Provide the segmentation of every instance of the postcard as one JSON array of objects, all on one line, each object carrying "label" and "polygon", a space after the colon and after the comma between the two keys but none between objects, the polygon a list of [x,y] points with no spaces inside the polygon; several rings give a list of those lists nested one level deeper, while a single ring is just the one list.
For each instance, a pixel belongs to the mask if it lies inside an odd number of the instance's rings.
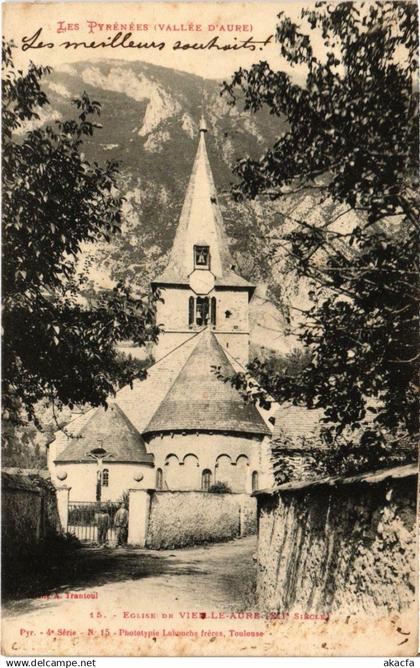
[{"label": "postcard", "polygon": [[61,2],[3,3],[3,247],[2,652],[8,656],[414,656],[418,646],[417,464],[418,414],[416,371],[417,346],[418,120],[418,12],[416,3],[283,0],[279,2]]}]

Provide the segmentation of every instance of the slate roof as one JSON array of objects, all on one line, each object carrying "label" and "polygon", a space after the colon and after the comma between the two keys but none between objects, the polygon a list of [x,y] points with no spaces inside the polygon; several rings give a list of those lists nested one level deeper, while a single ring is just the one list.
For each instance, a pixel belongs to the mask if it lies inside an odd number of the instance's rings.
[{"label": "slate roof", "polygon": [[282,405],[277,410],[274,416],[275,422],[273,433],[273,443],[280,442],[286,437],[289,444],[297,448],[301,447],[303,443],[321,446],[320,435],[321,428],[324,424],[320,421],[324,415],[323,409],[310,409],[299,406],[292,406]]},{"label": "slate roof", "polygon": [[[133,382],[133,386],[127,385],[117,392],[116,399],[118,406],[138,432],[142,433],[167,392],[196,344],[199,333],[193,335],[190,339],[160,360],[147,370],[147,377],[144,381],[138,380]],[[57,453],[56,461],[70,442],[68,434],[76,436],[82,433],[85,426],[98,409],[93,408],[82,415],[78,415],[66,425],[65,431],[57,431],[53,443]]]},{"label": "slate roof", "polygon": [[216,279],[216,286],[220,285],[245,288],[252,292],[256,287],[236,274],[233,269],[233,260],[230,254],[228,241],[225,234],[222,214],[218,203],[216,190],[207,154],[205,139],[205,130],[201,128],[199,144],[172,248],[167,267],[163,273],[151,283],[155,285],[164,284],[188,284],[188,277],[194,269],[193,250],[194,245],[208,245],[210,249],[210,268]]},{"label": "slate roof", "polygon": [[220,381],[212,367],[218,367],[224,376],[232,375],[234,370],[218,341],[210,330],[206,330],[201,335],[196,345],[144,431],[145,434],[156,432],[181,431],[185,430],[241,432],[251,434],[272,434],[252,402],[248,404],[230,383]]},{"label": "slate roof", "polygon": [[[71,438],[64,450],[58,454],[55,461],[59,463],[64,462],[94,462],[95,458],[91,454],[92,450],[100,449],[104,451],[103,462],[110,462],[153,463],[153,456],[146,452],[145,442],[138,431],[116,403],[111,403],[107,409],[101,407],[89,412],[90,417],[74,438]],[[71,434],[71,427],[68,428]]]},{"label": "slate roof", "polygon": [[159,360],[147,370],[147,378],[142,381],[138,380],[133,383],[133,390],[128,384],[117,393],[118,404],[140,433],[143,433],[164,398],[199,340],[201,331],[192,335],[189,339]]},{"label": "slate roof", "polygon": [[223,277],[216,278],[215,283],[215,287],[226,287],[233,288],[231,287],[245,288],[251,293],[251,297],[255,289],[255,285],[251,283],[237,274],[233,271],[229,271]]},{"label": "slate roof", "polygon": [[[113,455],[108,461],[144,461],[145,445],[141,435],[155,432],[182,431],[190,430],[271,435],[267,414],[262,416],[253,404],[247,404],[232,386],[219,380],[212,371],[212,366],[220,366],[227,375],[243,370],[228,353],[224,351],[211,331],[202,330],[149,368],[146,379],[135,381],[132,388],[128,385],[118,391],[115,400],[106,411],[102,408],[93,409],[69,422],[65,431],[58,431],[55,436],[56,462],[71,461],[85,462],[93,461],[89,452],[96,447],[102,447]],[[74,438],[69,439],[66,432]]]}]

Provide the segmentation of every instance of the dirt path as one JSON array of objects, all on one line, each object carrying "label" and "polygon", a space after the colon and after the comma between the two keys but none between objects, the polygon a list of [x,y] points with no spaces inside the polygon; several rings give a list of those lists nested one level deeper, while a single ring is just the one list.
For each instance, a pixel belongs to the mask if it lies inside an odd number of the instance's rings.
[{"label": "dirt path", "polygon": [[[191,612],[202,611],[211,616],[222,612],[250,610],[254,609],[255,565],[256,537],[249,537],[227,543],[170,551],[84,548],[77,552],[71,570],[56,574],[54,585],[45,586],[39,596],[6,602],[3,606],[3,641],[12,653],[30,653],[41,644],[46,651],[53,641],[56,648],[73,639],[74,649],[89,632],[94,636],[106,634],[119,635],[121,629],[126,629],[128,636],[140,626],[142,630],[160,625],[167,614],[183,623]],[[49,653],[41,650],[38,654]]]}]

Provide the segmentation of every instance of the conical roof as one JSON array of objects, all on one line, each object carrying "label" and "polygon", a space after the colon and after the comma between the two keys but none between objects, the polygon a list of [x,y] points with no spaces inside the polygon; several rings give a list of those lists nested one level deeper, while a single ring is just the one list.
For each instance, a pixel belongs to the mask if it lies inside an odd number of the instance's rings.
[{"label": "conical roof", "polygon": [[233,285],[253,289],[253,285],[240,277],[233,271],[233,260],[230,253],[211,169],[208,158],[205,140],[206,129],[202,122],[198,148],[172,248],[168,265],[164,273],[152,282],[155,284],[164,283],[179,283],[184,284],[188,282],[188,278],[194,269],[193,246],[198,245],[207,245],[210,249],[211,270],[216,278],[216,285],[228,286]]},{"label": "conical roof", "polygon": [[219,368],[224,377],[234,374],[234,370],[212,331],[206,330],[199,337],[196,345],[168,391],[164,397],[143,433],[178,431],[192,431],[240,432],[250,434],[270,434],[270,431],[253,403],[245,401],[236,389],[228,382],[222,382],[215,373],[215,367]]},{"label": "conical roof", "polygon": [[[55,462],[92,462],[99,456],[106,462],[153,463],[153,455],[147,454],[144,439],[116,403],[111,403],[106,410],[103,406],[93,411],[91,416],[75,437],[71,439],[68,445],[56,458]],[[71,425],[69,429],[71,434]]]},{"label": "conical roof", "polygon": [[[117,402],[110,405],[107,411],[96,408],[74,418],[66,427],[66,431],[75,436],[70,441],[63,431],[57,431],[54,437],[57,455],[54,461],[92,461],[91,450],[100,446],[111,453],[116,461],[143,461],[144,444],[139,435],[162,431],[184,430],[265,434],[270,435],[272,430],[266,420],[270,413],[244,401],[240,394],[228,383],[224,383],[214,375],[212,367],[220,366],[224,375],[245,371],[219,344],[214,334],[208,330],[203,330],[195,334],[148,369],[146,380],[135,380],[132,386],[128,385],[117,392]],[[128,425],[138,433],[133,440],[127,436],[132,433]],[[110,410],[114,406],[118,407],[120,415],[114,415]],[[126,438],[131,447],[125,445]]]}]

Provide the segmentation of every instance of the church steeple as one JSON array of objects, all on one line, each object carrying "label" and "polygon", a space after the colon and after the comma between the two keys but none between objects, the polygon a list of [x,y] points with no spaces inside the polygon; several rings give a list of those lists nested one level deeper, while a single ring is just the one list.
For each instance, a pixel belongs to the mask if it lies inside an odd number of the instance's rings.
[{"label": "church steeple", "polygon": [[200,135],[198,148],[179,221],[167,268],[160,279],[188,280],[189,276],[195,267],[194,256],[194,247],[208,247],[210,255],[210,269],[217,279],[228,275],[232,270],[233,263],[224,229],[223,219],[218,202],[216,190],[211,169],[208,158],[205,138],[207,127],[203,117],[200,122]]},{"label": "church steeple", "polygon": [[207,152],[206,143],[207,125],[202,117],[199,127],[199,143],[177,229],[166,269],[151,285],[159,289],[162,299],[158,306],[157,323],[162,328],[156,356],[158,360],[184,342],[195,332],[205,327],[211,328],[220,344],[243,364],[247,362],[249,338],[248,303],[256,287],[235,273]]}]

